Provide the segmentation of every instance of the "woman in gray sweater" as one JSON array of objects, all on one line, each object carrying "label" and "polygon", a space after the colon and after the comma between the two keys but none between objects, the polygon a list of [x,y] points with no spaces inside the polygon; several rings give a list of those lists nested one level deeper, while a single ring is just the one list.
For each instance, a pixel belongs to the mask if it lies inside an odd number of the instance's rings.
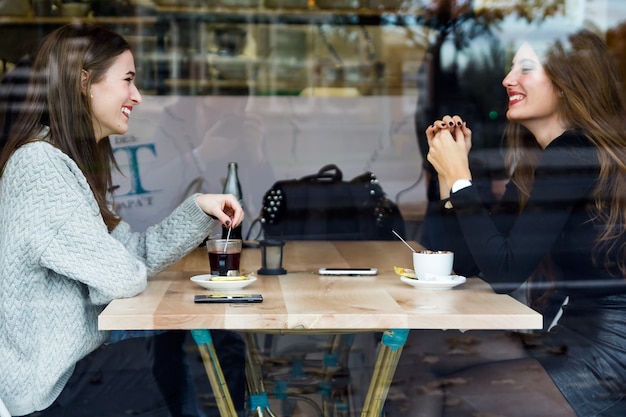
[{"label": "woman in gray sweater", "polygon": [[235,227],[243,220],[243,211],[233,195],[192,195],[160,223],[141,233],[135,233],[113,212],[109,192],[112,187],[110,166],[115,165],[108,135],[126,133],[133,107],[141,103],[141,96],[134,82],[136,69],[129,45],[122,37],[106,29],[88,25],[67,25],[52,33],[44,42],[33,64],[33,74],[24,106],[0,154],[0,397],[12,415],[25,415],[49,407],[61,393],[79,360],[107,341],[111,335],[97,329],[97,316],[112,299],[136,296],[145,289],[147,279],[178,260],[201,243],[215,223]]}]

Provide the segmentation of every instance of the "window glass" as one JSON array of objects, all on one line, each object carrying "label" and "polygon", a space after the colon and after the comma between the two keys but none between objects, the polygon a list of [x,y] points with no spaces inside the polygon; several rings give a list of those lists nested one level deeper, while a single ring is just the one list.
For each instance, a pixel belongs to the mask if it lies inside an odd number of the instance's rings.
[{"label": "window glass", "polygon": [[[329,163],[338,165],[346,181],[372,171],[387,197],[398,205],[406,226],[406,239],[438,247],[441,231],[423,227],[428,205],[440,197],[435,172],[425,159],[429,148],[423,131],[435,120],[447,114],[461,114],[474,131],[471,158],[473,181],[486,201],[495,198],[509,178],[504,162],[502,136],[506,121],[507,98],[502,83],[521,39],[539,32],[535,29],[588,28],[604,36],[622,76],[626,76],[626,0],[74,0],[0,1],[0,76],[18,70],[23,84],[29,61],[42,37],[62,25],[77,21],[97,22],[120,32],[132,45],[143,102],[131,111],[129,132],[109,138],[120,170],[114,172],[114,210],[138,232],[162,220],[189,195],[196,192],[221,193],[229,162],[237,162],[246,216],[242,229],[245,240],[260,237],[264,195],[276,181],[314,174]],[[497,394],[517,381],[503,369],[484,368],[489,383],[478,385],[469,372],[433,383],[431,374],[415,372],[414,364],[400,367],[394,381],[414,383],[412,389],[399,388],[387,403],[389,415],[406,415],[408,407],[418,410],[411,397],[416,394],[425,415],[432,415],[426,409],[454,408],[459,397],[441,398],[441,386],[448,385],[451,392],[464,391],[464,405],[512,403],[518,410],[537,403],[525,399],[523,383],[517,395]],[[419,358],[419,365],[438,375],[448,375],[480,362],[518,360],[522,355],[519,339],[532,346],[533,335],[516,335],[513,342],[508,332],[451,333],[425,330],[407,346],[404,358]],[[366,347],[351,381],[358,383],[355,405],[362,402],[375,348],[369,336],[356,342]],[[544,393],[555,411],[568,408],[554,386]],[[515,374],[532,386],[534,366],[520,361]],[[201,367],[196,366],[200,396],[210,391]],[[26,89],[10,90],[18,98]],[[606,381],[623,389],[623,381]],[[564,355],[568,352],[550,351],[545,354]]]}]

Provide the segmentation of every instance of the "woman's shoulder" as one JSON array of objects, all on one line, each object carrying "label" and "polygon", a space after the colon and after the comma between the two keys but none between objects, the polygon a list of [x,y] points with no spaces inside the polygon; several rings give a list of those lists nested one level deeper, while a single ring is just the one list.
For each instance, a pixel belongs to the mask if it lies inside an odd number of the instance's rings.
[{"label": "woman's shoulder", "polygon": [[66,188],[71,184],[81,184],[81,189],[89,189],[84,175],[78,166],[69,156],[53,145],[46,141],[42,140],[37,140],[26,144],[17,149],[10,158],[3,173],[4,178],[10,177],[15,181],[21,181],[25,183],[36,183],[42,186],[46,184],[59,189]]},{"label": "woman's shoulder", "polygon": [[61,166],[67,169],[73,170],[78,168],[72,159],[52,144],[44,140],[36,140],[23,145],[17,149],[9,160],[8,164],[22,171],[28,172],[31,171],[35,172]]},{"label": "woman's shoulder", "polygon": [[578,147],[595,147],[596,146],[584,133],[579,130],[571,129],[564,132],[550,143],[546,148]]},{"label": "woman's shoulder", "polygon": [[557,164],[567,166],[574,165],[582,167],[597,167],[599,164],[599,155],[597,146],[582,132],[577,130],[568,130],[554,140],[545,148],[542,159],[544,163],[550,161]]},{"label": "woman's shoulder", "polygon": [[51,213],[52,216],[58,214],[59,210],[63,213],[70,213],[80,205],[80,201],[87,199],[90,208],[97,214],[98,208],[88,183],[78,166],[69,156],[53,145],[44,141],[33,141],[18,148],[10,158],[0,179],[3,196],[8,200],[13,200],[15,205],[28,200],[30,205],[40,204],[48,208],[55,206],[55,213]]},{"label": "woman's shoulder", "polygon": [[41,139],[35,139],[21,146],[15,150],[13,156],[22,157],[26,156],[36,158],[40,158],[47,159],[51,157],[59,157],[55,154],[63,154],[60,150],[49,142],[45,140]]}]

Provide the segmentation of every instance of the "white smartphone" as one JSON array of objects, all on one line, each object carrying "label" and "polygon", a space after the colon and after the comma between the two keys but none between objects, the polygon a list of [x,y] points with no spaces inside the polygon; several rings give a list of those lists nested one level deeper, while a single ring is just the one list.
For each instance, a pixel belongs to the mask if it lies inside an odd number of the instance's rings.
[{"label": "white smartphone", "polygon": [[377,275],[377,268],[320,268],[318,272],[320,276],[321,275],[344,276],[362,276],[360,275],[368,276]]}]

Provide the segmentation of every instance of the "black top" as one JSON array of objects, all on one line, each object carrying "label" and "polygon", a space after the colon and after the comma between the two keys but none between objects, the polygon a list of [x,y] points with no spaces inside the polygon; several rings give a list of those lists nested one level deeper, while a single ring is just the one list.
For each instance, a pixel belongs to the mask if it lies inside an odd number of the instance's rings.
[{"label": "black top", "polygon": [[558,287],[567,295],[600,295],[626,293],[626,282],[615,267],[611,272],[602,267],[604,251],[597,254],[598,266],[594,265],[592,254],[596,236],[599,230],[597,222],[593,218],[594,191],[600,170],[597,148],[579,131],[567,131],[548,145],[542,153],[535,174],[534,186],[525,208],[520,213],[517,187],[511,181],[502,200],[496,207],[484,207],[474,186],[467,187],[451,195],[452,209],[445,209],[442,202],[441,207],[447,243],[455,253],[455,272],[466,275],[480,274],[497,292],[509,292],[520,286],[535,270],[547,254],[551,255]]}]

